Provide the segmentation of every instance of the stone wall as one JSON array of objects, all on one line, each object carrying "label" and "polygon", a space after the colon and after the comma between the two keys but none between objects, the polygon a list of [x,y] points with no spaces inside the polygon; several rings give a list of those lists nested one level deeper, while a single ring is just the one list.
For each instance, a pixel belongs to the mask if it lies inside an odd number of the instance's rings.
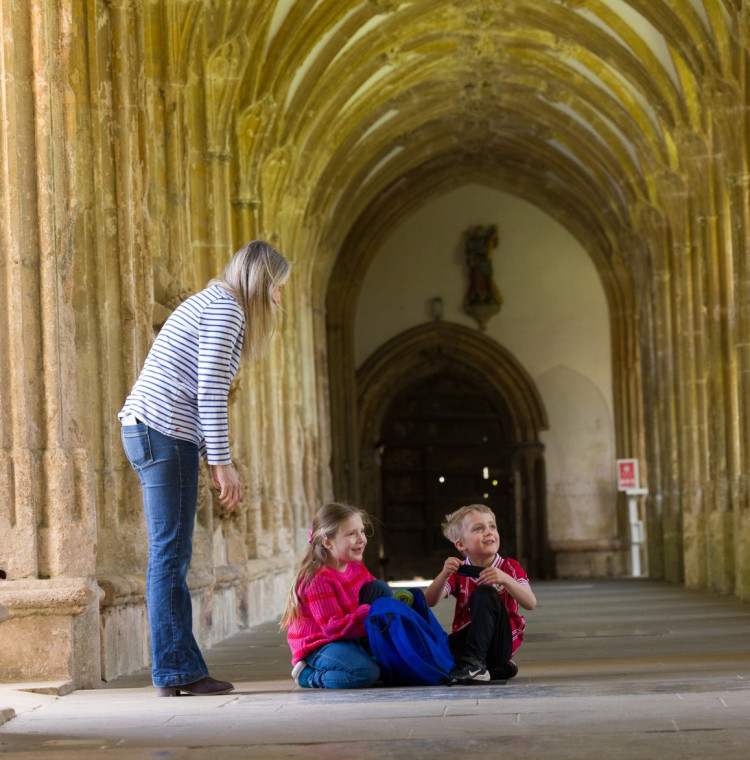
[{"label": "stone wall", "polygon": [[[64,2],[19,4],[11,17],[3,16],[2,206],[5,214],[2,254],[2,345],[0,402],[3,414],[0,486],[9,497],[0,508],[0,564],[9,577],[0,586],[5,647],[0,680],[58,680],[89,687],[149,664],[144,592],[147,546],[138,481],[123,455],[116,416],[160,325],[178,303],[204,286],[240,245],[256,236],[271,240],[294,261],[294,275],[284,297],[285,312],[268,356],[260,364],[241,368],[229,402],[233,457],[245,485],[246,499],[232,515],[225,514],[202,472],[190,583],[198,641],[209,646],[239,629],[280,614],[313,506],[330,495],[325,460],[318,455],[326,434],[319,418],[315,349],[309,339],[313,318],[309,305],[309,250],[296,244],[301,235],[275,196],[284,196],[284,184],[263,193],[269,204],[260,214],[253,191],[242,187],[237,136],[238,78],[249,64],[248,51],[237,44],[237,33],[250,34],[250,4],[224,3],[210,10],[196,2]],[[278,173],[273,160],[260,168],[270,178]]]}]

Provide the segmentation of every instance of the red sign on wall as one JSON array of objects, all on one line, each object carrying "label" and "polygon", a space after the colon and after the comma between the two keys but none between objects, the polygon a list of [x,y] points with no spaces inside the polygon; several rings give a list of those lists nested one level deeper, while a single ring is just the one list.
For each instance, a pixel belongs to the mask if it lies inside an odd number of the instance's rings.
[{"label": "red sign on wall", "polygon": [[637,459],[621,459],[616,460],[617,468],[617,485],[618,491],[625,491],[639,488],[639,471]]}]

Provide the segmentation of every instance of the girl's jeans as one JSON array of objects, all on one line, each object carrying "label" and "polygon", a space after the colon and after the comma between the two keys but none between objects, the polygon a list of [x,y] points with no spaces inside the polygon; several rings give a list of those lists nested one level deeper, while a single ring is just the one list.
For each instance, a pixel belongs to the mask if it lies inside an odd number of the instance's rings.
[{"label": "girl's jeans", "polygon": [[306,657],[307,665],[313,671],[309,676],[308,683],[309,687],[335,689],[365,688],[373,685],[380,677],[380,668],[365,646],[367,639],[347,639],[325,644]]},{"label": "girl's jeans", "polygon": [[[344,639],[326,644],[306,656],[307,665],[313,671],[309,676],[307,686],[314,688],[344,689],[355,688],[365,688],[374,685],[380,676],[380,668],[371,653],[366,638],[361,639]],[[369,604],[381,596],[391,596],[391,591],[386,582],[375,580],[367,583],[360,589],[359,598],[360,604]]]},{"label": "girl's jeans", "polygon": [[149,551],[146,587],[146,601],[151,638],[152,680],[156,687],[184,685],[194,682],[208,675],[208,670],[192,632],[192,603],[186,579],[191,558],[193,530],[196,514],[199,465],[198,447],[193,443],[166,436],[143,424],[122,426],[122,441],[127,458],[140,477],[148,535]]}]

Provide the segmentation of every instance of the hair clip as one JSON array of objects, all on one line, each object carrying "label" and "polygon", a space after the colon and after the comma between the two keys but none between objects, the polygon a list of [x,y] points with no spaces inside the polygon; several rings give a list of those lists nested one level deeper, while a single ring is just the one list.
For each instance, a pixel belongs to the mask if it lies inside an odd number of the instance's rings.
[{"label": "hair clip", "polygon": [[313,526],[311,526],[308,535],[308,543],[312,544],[314,535],[314,530]]}]

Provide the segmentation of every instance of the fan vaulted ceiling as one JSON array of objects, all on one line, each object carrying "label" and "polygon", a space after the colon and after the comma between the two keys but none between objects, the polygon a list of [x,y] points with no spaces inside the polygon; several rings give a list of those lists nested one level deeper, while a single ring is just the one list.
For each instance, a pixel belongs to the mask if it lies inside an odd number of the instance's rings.
[{"label": "fan vaulted ceiling", "polygon": [[[738,65],[727,43],[737,11],[728,0],[415,0],[323,0],[319,2],[259,2],[212,20],[227,33],[214,58],[219,62],[228,43],[243,48],[246,67],[238,81],[240,133],[253,133],[244,146],[247,183],[253,183],[250,165],[265,145],[275,144],[275,162],[290,160],[283,149],[293,149],[297,161],[292,184],[309,203],[306,213],[331,222],[330,247],[337,250],[356,218],[376,212],[387,220],[440,190],[441,186],[477,178],[525,197],[562,220],[600,260],[621,247],[613,243],[644,206],[660,206],[654,178],[679,170],[680,152],[677,147],[693,130],[703,130],[710,116],[700,95],[706,85],[733,81]],[[232,31],[245,27],[243,39],[232,38]]]}]

